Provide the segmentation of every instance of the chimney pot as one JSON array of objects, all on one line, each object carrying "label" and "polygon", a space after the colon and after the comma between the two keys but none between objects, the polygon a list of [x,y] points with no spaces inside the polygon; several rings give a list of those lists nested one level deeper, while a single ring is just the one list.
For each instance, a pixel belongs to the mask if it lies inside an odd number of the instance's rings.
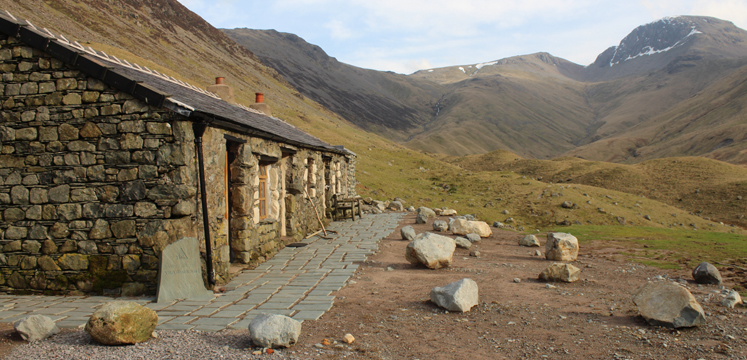
[{"label": "chimney pot", "polygon": [[216,80],[216,85],[221,85],[225,84],[225,78],[223,77],[216,77],[215,82]]},{"label": "chimney pot", "polygon": [[258,92],[256,93],[255,94],[255,103],[263,103],[263,93]]}]

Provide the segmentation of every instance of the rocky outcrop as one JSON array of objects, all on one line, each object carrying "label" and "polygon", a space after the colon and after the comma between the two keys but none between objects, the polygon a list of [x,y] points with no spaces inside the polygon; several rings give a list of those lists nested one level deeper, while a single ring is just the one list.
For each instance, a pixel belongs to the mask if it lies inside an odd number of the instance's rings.
[{"label": "rocky outcrop", "polygon": [[641,316],[645,319],[652,325],[674,328],[700,326],[706,323],[705,316],[702,308],[690,292],[682,286],[669,282],[662,281],[660,282],[650,282],[644,285],[637,290],[633,299]]},{"label": "rocky outcrop", "polygon": [[437,305],[450,311],[467,312],[474,306],[478,304],[479,300],[478,288],[477,284],[473,279],[465,278],[441,287],[436,287],[431,290],[430,295],[431,301]]},{"label": "rocky outcrop", "polygon": [[481,237],[488,237],[492,235],[492,231],[487,223],[480,221],[472,221],[464,219],[456,219],[450,224],[450,228],[453,234],[458,235],[466,235],[472,233],[478,234]]},{"label": "rocky outcrop", "polygon": [[719,271],[715,266],[711,264],[706,262],[702,262],[693,270],[692,275],[696,283],[703,284],[707,284],[720,285],[722,282],[722,278]]},{"label": "rocky outcrop", "polygon": [[577,281],[579,279],[580,269],[574,266],[569,264],[558,263],[554,263],[541,272],[538,278],[542,281],[561,282],[565,282],[569,283]]},{"label": "rocky outcrop", "polygon": [[579,248],[577,239],[573,235],[566,233],[547,233],[546,252],[546,259],[557,261],[575,261],[577,257]]},{"label": "rocky outcrop", "polygon": [[284,315],[272,314],[265,314],[263,313],[252,319],[248,327],[251,339],[254,344],[266,348],[290,347],[297,342],[301,332],[302,324],[298,321]]},{"label": "rocky outcrop", "polygon": [[444,267],[448,267],[452,262],[453,254],[456,247],[455,241],[451,238],[431,233],[423,233],[417,235],[415,239],[408,244],[405,256],[407,261],[414,264],[421,264],[431,269],[438,269]]},{"label": "rocky outcrop", "polygon": [[93,313],[85,327],[85,331],[97,342],[106,345],[119,345],[134,344],[146,341],[150,338],[158,322],[158,317],[155,311],[130,301],[113,301],[105,304]]}]

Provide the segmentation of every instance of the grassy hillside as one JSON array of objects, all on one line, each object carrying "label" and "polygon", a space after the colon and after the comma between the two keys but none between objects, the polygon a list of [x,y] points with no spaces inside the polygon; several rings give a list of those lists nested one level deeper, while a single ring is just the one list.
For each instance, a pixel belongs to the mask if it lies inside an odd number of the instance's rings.
[{"label": "grassy hillside", "polygon": [[[488,154],[458,158],[448,158],[447,161],[472,171],[510,171],[550,183],[594,186],[599,188],[616,190],[629,194],[665,203],[706,219],[747,227],[747,220],[744,216],[747,212],[747,168],[701,157],[687,157],[655,159],[632,165],[585,160],[571,157],[543,160],[524,159],[510,152],[498,151]],[[666,217],[669,224],[684,222],[674,216]]]}]

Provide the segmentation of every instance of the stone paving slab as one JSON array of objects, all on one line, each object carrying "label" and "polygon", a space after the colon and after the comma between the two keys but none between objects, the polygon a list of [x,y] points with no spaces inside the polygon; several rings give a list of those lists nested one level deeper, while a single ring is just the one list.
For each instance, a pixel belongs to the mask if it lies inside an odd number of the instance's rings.
[{"label": "stone paving slab", "polygon": [[318,319],[334,305],[334,293],[344,287],[363,261],[378,249],[378,243],[395,229],[404,213],[388,213],[377,215],[369,215],[355,221],[334,222],[326,229],[338,232],[329,234],[332,240],[316,236],[302,240],[308,246],[299,248],[284,248],[271,259],[252,270],[244,271],[225,285],[226,292],[210,301],[175,300],[169,303],[155,303],[155,297],[130,298],[126,297],[84,296],[0,295],[0,322],[12,322],[32,314],[45,314],[53,318],[61,328],[74,328],[83,327],[92,313],[105,303],[114,300],[134,301],[157,312],[160,318],[156,330],[180,330],[193,329],[205,331],[217,331],[227,328],[246,329],[252,319],[262,313],[272,313],[290,316],[299,321]]}]

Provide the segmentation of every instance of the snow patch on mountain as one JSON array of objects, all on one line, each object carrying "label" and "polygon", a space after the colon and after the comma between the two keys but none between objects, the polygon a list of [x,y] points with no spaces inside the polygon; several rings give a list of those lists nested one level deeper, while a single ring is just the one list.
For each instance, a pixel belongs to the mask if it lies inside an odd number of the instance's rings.
[{"label": "snow patch on mountain", "polygon": [[667,17],[657,21],[641,26],[635,29],[615,47],[612,56],[609,61],[610,67],[639,57],[663,53],[682,45],[692,36],[701,33],[693,23],[682,17]]}]

